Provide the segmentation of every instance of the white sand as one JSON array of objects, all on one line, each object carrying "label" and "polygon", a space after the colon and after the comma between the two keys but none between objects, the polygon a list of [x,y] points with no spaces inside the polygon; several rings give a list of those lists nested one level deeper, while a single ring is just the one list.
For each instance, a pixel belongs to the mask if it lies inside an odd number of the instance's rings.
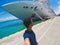
[{"label": "white sand", "polygon": [[[36,33],[36,37],[37,39],[38,45],[60,45],[60,17],[56,17],[53,19],[51,19],[44,22],[38,24],[34,26],[33,27],[34,32]],[[25,28],[23,31],[19,32],[16,33],[5,38],[1,39],[0,40],[0,45],[23,45],[24,44],[23,35]]]}]

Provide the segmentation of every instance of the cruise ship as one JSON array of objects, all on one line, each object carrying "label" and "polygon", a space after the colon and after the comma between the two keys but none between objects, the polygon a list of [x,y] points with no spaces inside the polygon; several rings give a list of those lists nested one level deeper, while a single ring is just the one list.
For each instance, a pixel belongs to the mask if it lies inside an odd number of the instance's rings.
[{"label": "cruise ship", "polygon": [[24,0],[22,1],[18,1],[12,2],[2,5],[3,9],[4,9],[10,13],[11,14],[18,18],[23,20],[28,17],[30,17],[35,20],[41,19],[41,20],[53,18],[56,14],[55,13],[50,6],[48,2],[48,0],[34,0],[30,1],[28,0]]},{"label": "cruise ship", "polygon": [[[36,35],[36,39],[38,43],[38,45],[60,45],[60,16],[56,16],[55,12],[53,10],[50,6],[47,0],[33,0],[33,1],[28,1],[28,0],[25,1],[16,1],[16,2],[12,2],[7,4],[2,5],[2,8],[4,9],[13,15],[13,16],[16,16],[17,18],[24,20],[26,18],[28,17],[34,18],[36,20],[37,18],[43,20],[43,19],[50,19],[45,21],[42,21],[42,23],[38,23],[38,24],[33,26],[33,28],[32,28]],[[24,39],[23,39],[23,35],[26,29],[23,30],[11,35],[10,35],[2,39],[0,39],[0,45],[24,45]],[[9,28],[6,29],[7,31]],[[51,19],[52,17],[53,19]],[[10,32],[11,30],[9,30]],[[8,33],[8,32],[7,32]],[[3,34],[3,33],[2,33]],[[2,36],[3,36],[3,35]]]}]

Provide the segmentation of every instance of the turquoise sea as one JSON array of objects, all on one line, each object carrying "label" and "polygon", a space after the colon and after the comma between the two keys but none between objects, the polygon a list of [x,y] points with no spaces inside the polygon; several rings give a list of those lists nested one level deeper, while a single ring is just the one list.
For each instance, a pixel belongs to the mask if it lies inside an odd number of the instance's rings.
[{"label": "turquoise sea", "polygon": [[[25,27],[23,24],[23,22],[18,19],[14,19],[16,20],[12,20],[1,22],[0,23],[0,39],[10,35],[20,31],[26,28]],[[43,22],[41,21],[37,21],[32,24],[34,25],[38,23]]]}]

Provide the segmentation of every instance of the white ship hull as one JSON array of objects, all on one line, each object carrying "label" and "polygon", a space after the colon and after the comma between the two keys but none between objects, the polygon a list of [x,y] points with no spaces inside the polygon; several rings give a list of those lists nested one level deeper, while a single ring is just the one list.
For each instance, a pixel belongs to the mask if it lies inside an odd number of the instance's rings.
[{"label": "white ship hull", "polygon": [[33,13],[34,14],[36,15],[35,18],[37,18],[37,17],[41,19],[47,19],[53,17],[55,14],[53,12],[49,12],[47,11],[49,8],[48,9],[44,7],[43,3],[37,1],[33,2],[35,1],[16,1],[18,2],[14,2],[3,5],[2,7],[7,11],[18,18],[23,20],[24,19],[28,17],[31,17]]}]

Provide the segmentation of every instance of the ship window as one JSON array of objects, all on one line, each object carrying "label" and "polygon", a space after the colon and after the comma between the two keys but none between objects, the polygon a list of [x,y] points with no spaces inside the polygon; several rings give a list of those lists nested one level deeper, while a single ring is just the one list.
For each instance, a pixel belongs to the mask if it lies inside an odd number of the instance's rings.
[{"label": "ship window", "polygon": [[25,6],[22,7],[25,8]]},{"label": "ship window", "polygon": [[28,6],[23,6],[23,8],[28,8]]},{"label": "ship window", "polygon": [[31,9],[33,8],[32,6]]},{"label": "ship window", "polygon": [[25,7],[28,8],[28,6]]},{"label": "ship window", "polygon": [[37,8],[37,5],[34,9],[35,11],[39,10]]},{"label": "ship window", "polygon": [[37,6],[34,8],[37,9]]}]

